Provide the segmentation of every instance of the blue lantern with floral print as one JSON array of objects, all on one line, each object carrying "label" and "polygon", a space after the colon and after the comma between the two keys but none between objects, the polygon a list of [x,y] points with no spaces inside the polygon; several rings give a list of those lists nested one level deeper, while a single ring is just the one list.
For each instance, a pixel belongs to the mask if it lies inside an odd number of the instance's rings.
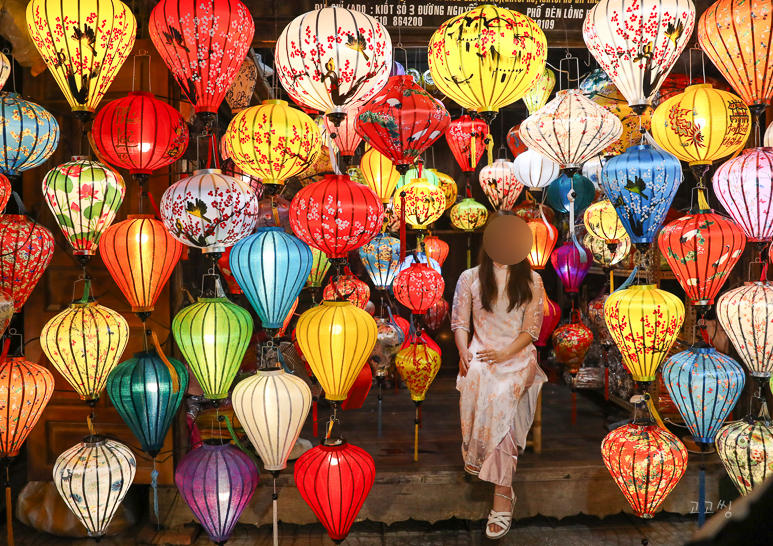
[{"label": "blue lantern with floral print", "polygon": [[0,93],[0,120],[2,120],[2,131],[0,131],[0,172],[8,176],[17,175],[21,172],[38,166],[50,157],[56,149],[59,141],[59,126],[55,118],[47,111],[37,104],[24,100],[16,93]]},{"label": "blue lantern with floral print", "polygon": [[398,272],[400,256],[400,240],[383,233],[373,238],[371,241],[360,247],[359,252],[361,260],[377,290],[386,290],[390,288],[394,279]]}]

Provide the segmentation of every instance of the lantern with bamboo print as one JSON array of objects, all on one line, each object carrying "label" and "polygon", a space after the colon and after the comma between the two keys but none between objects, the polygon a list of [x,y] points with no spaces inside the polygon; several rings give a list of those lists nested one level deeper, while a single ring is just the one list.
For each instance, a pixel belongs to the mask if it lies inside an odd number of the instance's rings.
[{"label": "lantern with bamboo print", "polygon": [[374,191],[384,204],[388,204],[400,179],[400,174],[390,159],[374,148],[371,148],[364,153],[360,161],[360,168],[365,184]]},{"label": "lantern with bamboo print", "polygon": [[742,495],[747,495],[773,475],[773,424],[765,406],[757,417],[748,416],[741,420],[727,424],[719,432],[716,439],[717,452],[727,472],[735,486]]},{"label": "lantern with bamboo print", "polygon": [[2,214],[0,218],[0,246],[3,250],[0,256],[0,290],[13,297],[15,313],[20,311],[53,258],[55,243],[54,238],[50,231],[38,223],[34,222],[24,215]]},{"label": "lantern with bamboo print", "polygon": [[428,183],[426,179],[416,179],[402,187],[396,194],[393,201],[394,213],[400,219],[405,218],[405,223],[415,230],[423,231],[440,218],[445,210],[445,196],[443,190],[433,185]]},{"label": "lantern with bamboo print", "polygon": [[4,131],[0,132],[0,172],[6,176],[19,178],[21,172],[38,166],[47,160],[55,151],[59,143],[60,129],[55,117],[39,105],[22,99],[18,93],[0,93],[0,116],[4,121]]},{"label": "lantern with bamboo print", "polygon": [[483,167],[480,172],[479,176],[479,180],[481,187],[495,210],[503,209],[507,210],[511,210],[524,188],[524,185],[519,181],[515,175],[513,163],[504,159],[497,159],[493,164]]},{"label": "lantern with bamboo print", "polygon": [[400,263],[400,240],[383,233],[378,235],[359,249],[359,254],[361,261],[374,285],[377,290],[385,291],[390,288],[397,273]]}]

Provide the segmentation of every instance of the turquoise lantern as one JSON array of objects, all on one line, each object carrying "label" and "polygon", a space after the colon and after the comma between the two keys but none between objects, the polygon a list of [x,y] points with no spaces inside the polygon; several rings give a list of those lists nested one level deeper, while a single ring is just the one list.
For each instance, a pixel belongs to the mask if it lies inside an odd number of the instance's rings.
[{"label": "turquoise lantern", "polygon": [[591,180],[579,174],[574,174],[571,179],[565,174],[561,174],[558,178],[551,182],[548,188],[546,197],[548,205],[552,208],[563,213],[569,212],[569,207],[571,202],[570,195],[573,188],[575,193],[574,202],[574,210],[576,214],[590,205],[593,201],[595,197],[595,188]]},{"label": "turquoise lantern", "polygon": [[145,352],[134,353],[133,358],[117,365],[110,374],[107,380],[107,391],[115,408],[140,442],[142,450],[155,458],[162,449],[165,438],[183,398],[188,384],[188,371],[180,361],[167,357],[169,367],[153,348]]},{"label": "turquoise lantern", "polygon": [[55,118],[47,111],[37,104],[24,100],[16,93],[0,93],[0,118],[2,122],[2,129],[0,133],[0,172],[8,176],[16,176],[21,172],[38,166],[50,157],[56,149],[59,141],[59,126]]},{"label": "turquoise lantern", "polygon": [[311,270],[313,257],[308,245],[294,236],[286,234],[281,227],[265,227],[258,229],[256,233],[239,241],[232,247],[229,262],[233,275],[260,318],[264,329],[273,335],[280,330],[286,317],[290,312],[308,277]]},{"label": "turquoise lantern", "polygon": [[400,259],[400,240],[383,233],[378,235],[359,249],[359,254],[362,262],[377,290],[386,290],[390,288],[394,279],[398,272]]}]

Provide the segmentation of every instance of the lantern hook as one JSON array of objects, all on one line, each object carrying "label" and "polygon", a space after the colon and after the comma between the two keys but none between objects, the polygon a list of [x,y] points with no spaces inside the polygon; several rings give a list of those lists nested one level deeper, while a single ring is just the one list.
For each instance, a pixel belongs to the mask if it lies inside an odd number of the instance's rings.
[{"label": "lantern hook", "polygon": [[[152,58],[150,54],[144,49],[140,49],[137,54],[133,56],[132,79],[132,93],[135,89],[135,85],[136,77],[135,79],[136,69],[136,61],[138,57],[148,57],[148,92],[151,92],[152,86],[152,79],[151,66]],[[140,86],[140,91],[142,90]]]}]

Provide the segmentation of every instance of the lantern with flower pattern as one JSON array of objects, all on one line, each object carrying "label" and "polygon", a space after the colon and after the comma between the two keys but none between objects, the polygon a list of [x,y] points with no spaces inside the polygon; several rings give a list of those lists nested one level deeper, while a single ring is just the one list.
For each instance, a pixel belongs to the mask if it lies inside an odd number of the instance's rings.
[{"label": "lantern with flower pattern", "polygon": [[55,243],[53,235],[45,227],[30,220],[27,216],[5,214],[0,216],[0,246],[3,250],[0,259],[0,290],[13,297],[15,312],[20,311],[53,258]]},{"label": "lantern with flower pattern", "polygon": [[473,118],[469,115],[465,114],[455,120],[451,121],[446,132],[447,143],[463,172],[470,173],[474,171],[487,146],[485,139],[489,131],[487,123],[479,118]]},{"label": "lantern with flower pattern", "polygon": [[4,129],[0,134],[0,172],[7,176],[17,176],[21,172],[39,166],[51,156],[58,146],[60,134],[60,128],[54,116],[37,104],[22,99],[18,93],[0,93],[0,118],[4,123]]},{"label": "lantern with flower pattern", "polygon": [[485,225],[488,215],[486,207],[469,196],[453,206],[450,212],[450,218],[453,226],[461,230],[469,232],[473,231]]},{"label": "lantern with flower pattern", "polygon": [[398,272],[400,257],[400,240],[383,233],[378,235],[359,249],[360,258],[366,270],[377,290],[386,290],[391,287],[393,281]]},{"label": "lantern with flower pattern", "polygon": [[443,190],[429,183],[424,179],[417,179],[402,187],[393,200],[394,213],[399,220],[404,214],[406,223],[414,229],[423,230],[440,218],[445,210],[445,198]]},{"label": "lantern with flower pattern", "polygon": [[364,310],[370,298],[370,290],[367,284],[351,274],[345,274],[338,276],[333,276],[323,292],[323,299],[334,301],[345,300],[349,301],[359,308]]},{"label": "lantern with flower pattern", "polygon": [[438,184],[445,196],[446,210],[450,208],[455,204],[458,194],[458,189],[456,181],[450,176],[435,169],[427,169],[427,171],[435,174],[438,179]]},{"label": "lantern with flower pattern", "polygon": [[442,275],[423,262],[415,262],[396,276],[393,285],[393,289],[396,299],[408,308],[414,314],[423,314],[441,298],[445,287],[445,283]]},{"label": "lantern with flower pattern", "polygon": [[479,177],[480,184],[490,203],[495,210],[510,210],[514,206],[524,187],[522,183],[518,181],[514,171],[515,168],[513,163],[503,159],[498,159],[493,164],[483,167],[480,172]]},{"label": "lantern with flower pattern", "polygon": [[728,424],[721,429],[716,439],[717,452],[727,472],[735,486],[742,495],[747,495],[773,475],[773,422],[767,414],[763,413],[759,418],[747,417],[742,420]]},{"label": "lantern with flower pattern", "polygon": [[614,245],[610,245],[603,239],[597,238],[588,232],[583,238],[582,245],[590,251],[594,261],[604,268],[610,268],[620,262],[630,253],[631,247],[631,241],[627,234]]},{"label": "lantern with flower pattern", "polygon": [[583,222],[590,235],[603,240],[608,244],[617,244],[621,239],[628,238],[625,228],[620,221],[615,209],[608,199],[603,199],[587,207],[583,216]]},{"label": "lantern with flower pattern", "polygon": [[749,370],[752,377],[761,380],[765,380],[773,376],[773,329],[767,327],[773,320],[773,287],[769,283],[753,282],[727,291],[718,298],[716,306],[717,318],[742,360]]},{"label": "lantern with flower pattern", "polygon": [[569,323],[563,325],[556,328],[552,334],[552,340],[556,355],[556,360],[565,365],[573,375],[577,373],[582,365],[586,355],[593,342],[593,334],[591,330],[581,322],[579,310],[575,310]]}]

